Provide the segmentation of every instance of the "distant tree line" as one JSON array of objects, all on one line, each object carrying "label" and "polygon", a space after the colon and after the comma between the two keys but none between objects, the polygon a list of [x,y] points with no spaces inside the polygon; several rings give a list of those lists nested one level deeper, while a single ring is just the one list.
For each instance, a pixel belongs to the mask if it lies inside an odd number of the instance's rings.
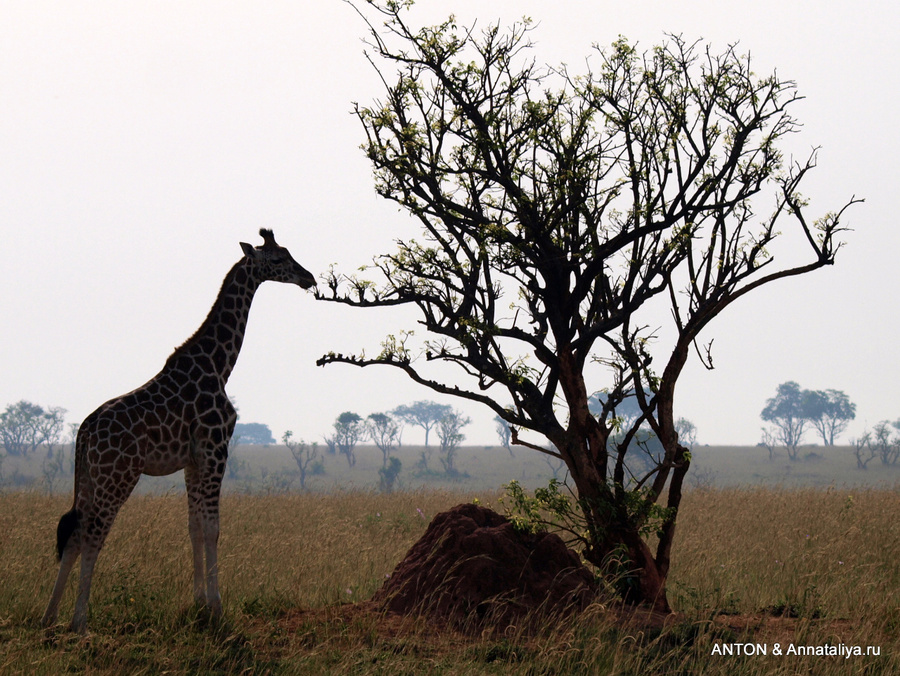
[{"label": "distant tree line", "polygon": [[367,439],[377,446],[382,453],[383,459],[382,467],[379,471],[381,489],[388,492],[394,489],[402,467],[401,461],[390,453],[401,444],[402,433],[405,426],[420,427],[425,431],[425,445],[416,466],[421,473],[435,473],[429,465],[432,458],[433,448],[430,444],[430,436],[433,431],[438,439],[439,460],[445,476],[459,476],[455,463],[457,451],[466,437],[460,430],[471,423],[471,419],[448,405],[423,400],[406,405],[401,405],[390,411],[372,413],[365,418],[354,412],[346,411],[338,415],[332,426],[332,431],[325,439],[326,449],[331,454],[344,456],[350,468],[356,464],[355,447]]},{"label": "distant tree line", "polygon": [[[457,452],[465,438],[462,431],[472,420],[449,405],[423,400],[398,406],[390,411],[371,413],[366,418],[347,410],[337,417],[324,441],[328,454],[343,456],[351,469],[356,463],[355,447],[361,442],[370,441],[382,452],[379,486],[386,493],[395,489],[402,469],[401,461],[392,454],[401,444],[404,427],[420,427],[424,432],[426,442],[414,469],[421,474],[440,474],[451,477],[461,476],[455,464]],[[813,430],[826,446],[832,446],[856,416],[856,404],[841,390],[806,390],[794,381],[779,384],[775,396],[768,400],[760,416],[769,425],[764,428],[761,445],[767,448],[771,460],[777,448],[784,448],[792,461],[799,460],[799,450],[806,435]],[[66,437],[65,408],[45,407],[23,400],[6,406],[0,417],[0,476],[4,456],[25,458],[43,448],[47,456],[43,464],[44,478],[49,487],[64,471],[63,447],[67,444],[73,445],[78,426],[70,423]],[[865,469],[875,457],[884,465],[900,464],[900,423],[899,419],[893,422],[884,420],[849,442],[859,469]],[[636,451],[630,457],[627,473],[633,477],[651,470],[662,459],[662,447],[649,429],[646,434],[611,435],[608,443],[613,446],[623,442],[634,444]],[[317,444],[295,439],[290,430],[281,439],[296,461],[301,489],[305,490],[308,476],[324,473],[323,456]],[[269,425],[257,423],[237,423],[232,443],[264,445],[276,443]],[[635,393],[626,393],[613,409],[613,420],[623,429],[631,429],[642,414]],[[697,444],[697,428],[690,420],[679,418],[675,425],[680,442],[689,450]],[[494,420],[500,445],[512,453],[516,431],[499,415]],[[596,416],[607,406],[606,396],[601,392],[591,396],[588,408]],[[556,479],[564,469],[563,464],[547,462]],[[431,466],[435,449],[438,453],[439,469]],[[437,437],[437,449],[431,446],[432,435]]]}]

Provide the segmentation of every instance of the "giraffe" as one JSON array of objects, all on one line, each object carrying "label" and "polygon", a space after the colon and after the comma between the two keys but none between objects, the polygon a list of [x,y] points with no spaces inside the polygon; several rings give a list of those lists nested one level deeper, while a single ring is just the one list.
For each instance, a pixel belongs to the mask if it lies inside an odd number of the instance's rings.
[{"label": "giraffe", "polygon": [[219,529],[219,497],[229,443],[237,417],[224,388],[237,361],[254,293],[262,282],[269,280],[295,284],[305,289],[315,285],[314,276],[295,261],[287,250],[276,243],[272,230],[262,229],[263,246],[240,243],[245,256],[228,271],[212,309],[198,331],[171,354],[160,373],[138,389],[106,402],[84,420],[76,436],[74,501],[72,509],[61,517],[57,530],[58,576],[41,624],[46,627],[56,623],[59,605],[69,575],[80,554],[82,563],[71,631],[85,634],[92,576],[96,560],[117,513],[143,474],[162,476],[184,469],[189,509],[189,531],[193,554],[193,589],[195,601],[218,617],[223,611],[218,586],[217,544]]}]

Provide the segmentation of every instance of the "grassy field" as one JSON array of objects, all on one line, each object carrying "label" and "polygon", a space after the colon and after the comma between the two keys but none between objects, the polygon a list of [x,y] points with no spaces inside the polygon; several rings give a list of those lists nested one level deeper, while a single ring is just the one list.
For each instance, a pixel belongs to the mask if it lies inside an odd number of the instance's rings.
[{"label": "grassy field", "polygon": [[[367,609],[365,603],[424,530],[433,514],[474,497],[496,506],[497,493],[409,491],[383,495],[362,491],[342,491],[331,494],[227,495],[223,498],[220,553],[225,619],[212,625],[192,610],[186,506],[183,496],[135,495],[123,509],[97,566],[88,639],[74,637],[59,627],[44,632],[38,624],[56,572],[53,542],[56,519],[69,505],[69,497],[33,491],[0,493],[0,673],[181,674],[186,673],[361,674],[884,674],[900,673],[900,525],[897,490],[744,488],[690,491],[684,500],[670,582],[670,599],[678,612],[666,620],[624,615],[614,602],[602,598],[583,615],[530,633],[517,629],[471,637],[421,621],[408,623]],[[840,646],[878,649],[880,655],[842,657],[786,654],[794,646]],[[720,655],[739,643],[765,647],[767,655]],[[75,587],[70,584],[60,617],[70,619]]]},{"label": "grassy field", "polygon": [[860,486],[884,488],[891,488],[900,484],[900,466],[894,465],[885,466],[878,460],[872,460],[864,471],[857,468],[851,447],[839,446],[832,447],[810,446],[801,448],[798,461],[789,461],[785,452],[779,449],[770,461],[767,449],[760,447],[725,446],[721,447],[699,446],[693,450],[693,459],[688,478],[689,483],[711,487],[762,486],[777,487],[849,487]]}]

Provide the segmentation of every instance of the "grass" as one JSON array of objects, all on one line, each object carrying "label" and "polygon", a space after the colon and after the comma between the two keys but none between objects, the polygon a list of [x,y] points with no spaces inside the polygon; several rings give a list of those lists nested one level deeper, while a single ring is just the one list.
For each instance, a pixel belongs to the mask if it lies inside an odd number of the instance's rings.
[{"label": "grass", "polygon": [[[470,493],[415,491],[384,495],[353,491],[330,494],[251,496],[229,494],[223,499],[220,556],[225,618],[215,623],[192,609],[186,502],[182,496],[135,496],[124,506],[99,561],[92,598],[89,638],[74,637],[59,628],[43,631],[38,624],[56,573],[53,543],[56,520],[69,507],[67,497],[13,491],[0,496],[0,673],[180,674],[245,673],[302,674],[795,674],[887,674],[900,672],[900,522],[896,517],[898,493],[892,490],[750,489],[695,490],[685,496],[668,588],[677,613],[665,620],[628,615],[608,600],[600,600],[578,619],[548,624],[531,634],[517,628],[471,637],[422,621],[407,621],[375,612],[364,604],[420,536],[435,513],[476,496]],[[839,657],[772,655],[776,642],[785,651],[789,645],[879,647],[881,656]],[[765,645],[767,656],[729,656],[714,653],[739,641]],[[60,615],[69,620],[75,593],[72,579]],[[496,502],[496,494],[481,493],[482,503]]]}]

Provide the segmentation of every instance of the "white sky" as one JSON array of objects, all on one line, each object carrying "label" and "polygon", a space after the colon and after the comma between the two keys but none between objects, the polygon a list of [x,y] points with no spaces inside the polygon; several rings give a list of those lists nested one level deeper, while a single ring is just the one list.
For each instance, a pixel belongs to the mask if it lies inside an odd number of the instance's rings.
[{"label": "white sky", "polygon": [[[390,248],[393,238],[414,231],[409,219],[375,195],[351,101],[367,103],[381,94],[377,78],[363,57],[364,24],[345,2],[163,2],[145,3],[3,0],[0,7],[0,406],[22,399],[69,409],[69,422],[78,422],[101,402],[139,386],[159,371],[169,353],[201,324],[229,267],[240,258],[239,241],[259,244],[258,228],[270,226],[299,262],[318,275],[332,262],[348,272]],[[819,165],[805,189],[817,214],[841,207],[853,193],[867,200],[847,214],[852,231],[835,267],[775,285],[736,304],[709,327],[717,370],[707,373],[695,360],[680,380],[675,412],[696,422],[700,443],[754,444],[760,439],[760,411],[779,383],[792,379],[809,389],[843,389],[858,406],[858,418],[844,439],[881,420],[900,418],[897,305],[900,234],[896,221],[900,9],[892,2],[682,0],[674,2],[420,0],[414,14],[433,24],[454,11],[462,23],[534,18],[537,61],[579,68],[594,42],[607,46],[621,34],[649,49],[668,32],[709,41],[717,52],[736,40],[754,55],[757,73],[773,70],[796,82],[806,99],[793,109],[805,128],[792,142],[799,156],[820,145]],[[316,301],[305,291],[272,283],[264,286],[256,297],[241,358],[228,386],[244,422],[267,422],[279,438],[286,428],[309,440],[320,440],[340,411],[353,410],[364,416],[422,398],[451,403],[473,416],[467,443],[494,443],[493,414],[469,403],[439,397],[386,367],[314,366],[325,351],[374,351],[385,334],[409,325],[395,312],[356,310]],[[419,431],[407,431],[404,441],[420,443]]]}]

